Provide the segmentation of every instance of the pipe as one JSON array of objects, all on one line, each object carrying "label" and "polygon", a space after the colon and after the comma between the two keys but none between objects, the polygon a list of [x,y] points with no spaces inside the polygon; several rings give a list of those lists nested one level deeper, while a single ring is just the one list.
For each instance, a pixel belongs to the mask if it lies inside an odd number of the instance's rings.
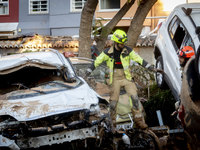
[{"label": "pipe", "polygon": [[59,124],[57,125],[51,126],[52,130],[56,131],[54,130],[58,131],[57,130],[61,131],[64,130],[64,125],[63,124]]},{"label": "pipe", "polygon": [[47,133],[48,131],[48,127],[39,127],[37,128],[29,128],[29,131],[33,133]]}]

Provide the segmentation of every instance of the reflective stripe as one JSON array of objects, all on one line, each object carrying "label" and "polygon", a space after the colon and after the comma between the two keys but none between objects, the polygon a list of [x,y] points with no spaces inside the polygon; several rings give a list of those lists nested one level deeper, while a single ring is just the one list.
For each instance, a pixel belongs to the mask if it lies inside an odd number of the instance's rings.
[{"label": "reflective stripe", "polygon": [[148,68],[152,65],[149,64],[148,63],[145,67],[146,68]]},{"label": "reflective stripe", "polygon": [[125,70],[129,69],[129,66],[124,67],[124,71]]},{"label": "reflective stripe", "polygon": [[114,63],[118,65],[119,64],[123,64],[120,62],[116,62]]},{"label": "reflective stripe", "polygon": [[109,72],[113,72],[113,69],[108,69]]}]

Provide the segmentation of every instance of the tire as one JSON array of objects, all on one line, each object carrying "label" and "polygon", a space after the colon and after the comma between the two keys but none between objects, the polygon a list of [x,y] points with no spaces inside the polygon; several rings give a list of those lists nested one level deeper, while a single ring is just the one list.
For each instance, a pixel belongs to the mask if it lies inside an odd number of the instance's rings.
[{"label": "tire", "polygon": [[[157,86],[161,89],[166,89],[167,85],[164,79],[164,74],[158,73],[159,72],[155,73]],[[159,56],[156,60],[156,67],[157,69],[161,69],[164,70],[164,68],[162,56]]]},{"label": "tire", "polygon": [[140,147],[139,146],[144,147],[139,149],[146,150],[159,150],[161,149],[154,137],[146,131],[142,132],[144,131],[136,131],[131,137],[131,145],[136,146]]}]

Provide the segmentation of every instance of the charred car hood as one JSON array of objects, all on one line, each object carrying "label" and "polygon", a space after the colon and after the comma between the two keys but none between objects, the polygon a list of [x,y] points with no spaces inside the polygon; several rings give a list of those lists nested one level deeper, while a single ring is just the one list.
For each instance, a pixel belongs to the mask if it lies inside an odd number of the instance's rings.
[{"label": "charred car hood", "polygon": [[69,112],[84,109],[90,109],[91,104],[98,104],[98,100],[97,93],[90,88],[87,84],[84,84],[79,87],[74,89],[64,91],[50,94],[28,98],[23,99],[11,100],[0,100],[0,115],[8,115],[13,117],[19,121],[26,121],[33,120],[53,115]]}]

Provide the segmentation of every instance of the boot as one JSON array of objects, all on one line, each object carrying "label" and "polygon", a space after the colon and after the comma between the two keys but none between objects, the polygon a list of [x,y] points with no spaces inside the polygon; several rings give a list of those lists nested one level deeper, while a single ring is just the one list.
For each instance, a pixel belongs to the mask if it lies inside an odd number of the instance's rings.
[{"label": "boot", "polygon": [[148,126],[145,122],[141,111],[139,110],[135,110],[131,109],[133,114],[133,119],[136,125],[136,128],[143,129],[149,128],[148,127]]},{"label": "boot", "polygon": [[113,129],[112,130],[113,134],[115,134],[116,122],[116,115],[117,117],[116,110],[117,102],[115,101],[110,101],[110,108],[111,106],[110,111],[110,116],[112,120],[113,125]]}]

